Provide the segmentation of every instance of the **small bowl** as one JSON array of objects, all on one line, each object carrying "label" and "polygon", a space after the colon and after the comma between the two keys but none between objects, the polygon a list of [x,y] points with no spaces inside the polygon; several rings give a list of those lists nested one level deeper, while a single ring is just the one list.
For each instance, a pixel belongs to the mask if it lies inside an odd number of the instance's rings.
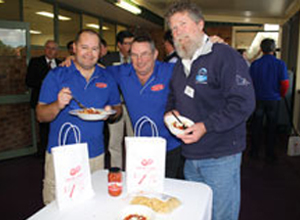
[{"label": "small bowl", "polygon": [[129,205],[122,209],[116,220],[123,220],[127,217],[131,215],[141,215],[145,217],[146,217],[147,220],[155,220],[155,212],[151,209],[148,207],[141,205]]},{"label": "small bowl", "polygon": [[[169,115],[164,118],[165,122],[168,128],[171,132],[172,134],[177,135],[182,134],[184,133],[184,129],[179,127],[182,127],[181,123],[177,121],[177,120],[173,115]],[[193,121],[183,116],[177,116],[183,123],[186,127],[189,127],[193,125],[194,123]]]}]

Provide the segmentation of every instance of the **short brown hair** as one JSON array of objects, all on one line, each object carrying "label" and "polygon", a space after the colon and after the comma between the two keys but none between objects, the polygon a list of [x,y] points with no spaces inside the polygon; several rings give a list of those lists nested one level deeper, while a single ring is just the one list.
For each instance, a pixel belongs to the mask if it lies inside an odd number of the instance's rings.
[{"label": "short brown hair", "polygon": [[169,21],[170,17],[179,12],[188,12],[188,14],[192,20],[193,20],[197,23],[202,20],[204,21],[204,18],[201,9],[195,4],[190,2],[182,1],[178,1],[173,3],[169,6],[169,7],[165,15],[165,17],[169,24]]},{"label": "short brown hair", "polygon": [[86,33],[88,33],[93,34],[97,36],[99,41],[99,47],[101,43],[101,39],[99,34],[95,31],[91,29],[83,29],[79,31],[76,36],[75,41],[77,44],[80,38],[81,34]]}]

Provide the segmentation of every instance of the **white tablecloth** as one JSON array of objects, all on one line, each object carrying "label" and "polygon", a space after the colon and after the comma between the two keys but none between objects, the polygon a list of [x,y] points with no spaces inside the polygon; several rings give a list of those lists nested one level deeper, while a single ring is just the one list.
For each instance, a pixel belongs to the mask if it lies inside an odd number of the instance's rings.
[{"label": "white tablecloth", "polygon": [[[124,186],[122,195],[118,197],[110,197],[107,190],[107,170],[96,171],[92,176],[92,182],[96,195],[91,199],[81,204],[66,210],[59,210],[56,202],[53,202],[46,206],[28,219],[33,220],[77,220],[75,219],[82,220],[82,219],[89,220],[116,220],[120,211],[129,204],[129,197],[126,192],[126,187]],[[182,203],[182,205],[170,214],[156,216],[156,220],[182,220],[186,219],[201,220],[210,220],[212,211],[212,190],[206,185],[201,183],[170,179],[165,179],[164,188],[166,194],[177,197]]]}]

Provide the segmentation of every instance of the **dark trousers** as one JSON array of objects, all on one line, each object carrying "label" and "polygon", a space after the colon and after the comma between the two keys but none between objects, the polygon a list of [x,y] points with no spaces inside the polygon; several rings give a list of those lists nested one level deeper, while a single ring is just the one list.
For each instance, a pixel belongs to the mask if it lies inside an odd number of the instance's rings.
[{"label": "dark trousers", "polygon": [[278,100],[267,100],[269,101],[261,100],[257,100],[256,104],[256,108],[252,120],[252,137],[250,154],[253,156],[258,156],[259,150],[262,144],[264,121],[264,117],[266,117],[266,126],[267,130],[266,134],[267,140],[265,152],[266,157],[273,158],[275,157],[276,130],[277,125],[277,121],[280,101]]},{"label": "dark trousers", "polygon": [[40,144],[38,145],[38,149],[37,154],[39,157],[44,158],[48,143],[49,127],[50,124],[48,123],[39,123],[39,130],[40,140]]},{"label": "dark trousers", "polygon": [[181,154],[181,146],[167,152],[166,161],[166,177],[171,178],[183,179],[183,173],[184,159],[182,155]]}]

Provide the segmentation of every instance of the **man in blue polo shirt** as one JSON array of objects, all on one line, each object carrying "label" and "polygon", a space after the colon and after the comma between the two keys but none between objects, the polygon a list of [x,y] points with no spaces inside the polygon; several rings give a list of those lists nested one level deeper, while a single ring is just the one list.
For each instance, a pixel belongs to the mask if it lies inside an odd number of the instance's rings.
[{"label": "man in blue polo shirt", "polygon": [[[164,123],[163,117],[169,91],[169,83],[172,73],[174,65],[170,63],[162,63],[156,60],[158,53],[152,40],[146,36],[141,36],[135,38],[132,44],[130,56],[131,56],[132,64],[126,64],[118,66],[107,67],[107,70],[111,72],[118,84],[122,92],[124,99],[133,127],[138,120],[143,116],[147,116],[155,122],[158,128],[160,136],[165,138],[167,141],[166,176],[175,179],[180,173],[180,169],[182,165],[180,142],[176,137],[172,135],[166,127]],[[152,134],[151,129],[149,124],[146,124],[141,131],[142,136],[151,136]]]},{"label": "man in blue polo shirt", "polygon": [[[116,115],[112,116],[112,120],[116,119],[121,113],[121,109],[118,89],[114,79],[101,68],[96,65],[99,56],[100,40],[99,36],[95,31],[85,29],[79,32],[76,38],[74,46],[75,58],[74,63],[69,67],[59,67],[49,72],[42,86],[41,92],[37,109],[37,117],[40,122],[51,122],[50,129],[48,147],[45,164],[45,173],[43,193],[43,198],[45,205],[55,199],[55,186],[53,164],[51,153],[51,148],[58,145],[58,141],[59,131],[61,127],[65,122],[69,122],[79,127],[81,134],[81,141],[87,143],[89,153],[91,172],[104,168],[104,154],[103,131],[103,121],[84,121],[76,117],[69,114],[70,110],[80,108],[72,98],[73,97],[81,101],[83,105],[89,107],[110,109],[113,108],[117,111]],[[70,135],[68,138],[68,143],[75,143],[74,136]]]},{"label": "man in blue polo shirt", "polygon": [[250,156],[254,158],[258,157],[260,147],[262,138],[264,116],[266,116],[267,134],[267,141],[265,153],[265,158],[266,162],[273,162],[276,158],[275,150],[277,121],[281,97],[285,96],[289,86],[289,82],[287,70],[285,63],[281,60],[277,59],[274,54],[276,48],[275,41],[269,38],[265,38],[261,43],[260,46],[263,53],[262,57],[251,64],[250,72],[255,90],[256,100],[256,108],[253,115],[252,128],[252,138]]}]

